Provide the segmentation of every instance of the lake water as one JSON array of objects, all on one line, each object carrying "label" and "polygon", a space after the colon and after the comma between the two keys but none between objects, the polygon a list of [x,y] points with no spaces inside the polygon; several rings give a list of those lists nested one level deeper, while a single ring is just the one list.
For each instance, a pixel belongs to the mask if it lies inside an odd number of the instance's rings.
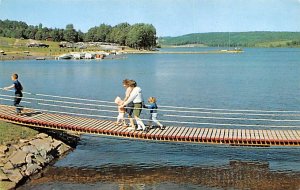
[{"label": "lake water", "polygon": [[[282,49],[276,48],[260,49],[250,48],[239,54],[142,54],[128,55],[123,59],[101,60],[75,60],[49,60],[43,61],[29,60],[0,62],[0,87],[11,85],[10,75],[15,72],[19,74],[22,83],[26,92],[45,94],[86,99],[101,100],[111,102],[115,97],[124,95],[122,80],[126,78],[134,79],[143,90],[145,101],[150,95],[158,98],[158,106],[166,111],[161,111],[159,117],[167,125],[181,125],[198,127],[239,128],[286,128],[299,129],[300,100],[299,96],[300,88],[300,49]],[[43,178],[31,182],[20,189],[142,189],[300,189],[300,148],[284,148],[232,147],[217,145],[194,144],[142,141],[98,136],[84,135],[75,151],[68,155],[46,171]],[[96,104],[87,107],[92,110],[76,110],[65,107],[57,108],[39,104],[33,100],[31,105],[23,101],[23,106],[38,106],[44,109],[58,110],[91,115],[98,115],[110,117],[117,116],[115,112],[99,112]],[[178,48],[176,49],[163,49],[160,51],[206,51],[212,48]],[[148,117],[147,111],[143,111],[143,119]],[[11,104],[5,100],[0,100],[2,104]],[[116,108],[105,107],[104,110],[115,110]],[[0,91],[3,96],[12,93]],[[109,103],[105,105],[115,105]]]}]

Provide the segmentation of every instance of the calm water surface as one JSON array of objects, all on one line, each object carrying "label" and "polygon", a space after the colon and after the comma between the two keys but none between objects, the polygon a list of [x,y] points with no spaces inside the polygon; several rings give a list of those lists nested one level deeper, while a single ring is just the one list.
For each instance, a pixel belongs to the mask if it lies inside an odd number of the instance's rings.
[{"label": "calm water surface", "polygon": [[[299,111],[300,74],[300,49],[247,49],[241,54],[167,54],[127,55],[126,59],[95,61],[86,61],[54,60],[40,61],[32,60],[0,62],[0,86],[6,86],[11,84],[10,77],[11,73],[17,72],[27,92],[112,101],[117,96],[123,96],[124,90],[121,84],[124,78],[135,79],[142,88],[144,97],[154,96],[158,98],[158,105],[167,105],[202,108],[256,110],[280,110]],[[34,180],[20,189],[133,189],[284,189],[300,189],[300,148],[275,148],[235,147],[177,143],[162,143],[84,135],[76,150],[65,157],[48,170],[41,179]],[[259,121],[239,121],[237,123],[266,125],[275,124],[268,121]],[[204,47],[191,49],[180,48],[171,51],[207,51]],[[223,123],[223,120],[196,119],[197,122]],[[278,123],[278,124],[300,126],[299,122]],[[299,119],[298,114],[284,118]],[[171,119],[162,114],[160,119]],[[278,119],[283,116],[273,116]],[[165,48],[161,51],[170,51]],[[147,117],[146,112],[142,117]],[[1,99],[1,103],[7,103]]]}]

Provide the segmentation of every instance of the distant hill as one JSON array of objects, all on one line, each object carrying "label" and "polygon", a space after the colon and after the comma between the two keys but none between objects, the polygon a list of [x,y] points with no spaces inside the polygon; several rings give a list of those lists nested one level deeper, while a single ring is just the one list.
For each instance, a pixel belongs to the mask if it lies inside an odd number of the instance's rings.
[{"label": "distant hill", "polygon": [[196,33],[184,35],[176,37],[161,37],[158,39],[159,45],[164,46],[177,46],[193,44],[200,44],[205,46],[222,47],[229,47],[229,42],[231,47],[300,47],[300,32],[266,32],[262,31],[263,32],[225,32],[203,33]]}]

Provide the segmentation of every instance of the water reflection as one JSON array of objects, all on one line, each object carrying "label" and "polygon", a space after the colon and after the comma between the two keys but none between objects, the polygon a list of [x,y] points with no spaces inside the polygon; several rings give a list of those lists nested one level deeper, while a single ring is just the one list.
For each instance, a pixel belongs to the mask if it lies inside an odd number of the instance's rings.
[{"label": "water reflection", "polygon": [[113,166],[94,169],[63,167],[49,167],[41,179],[32,180],[31,184],[19,189],[61,189],[65,188],[78,189],[84,187],[84,189],[168,189],[216,189],[300,189],[300,172],[282,172],[270,170],[267,162],[253,162],[231,161],[229,164],[219,167],[193,167],[171,166],[163,166],[154,168],[150,168],[130,165]]}]

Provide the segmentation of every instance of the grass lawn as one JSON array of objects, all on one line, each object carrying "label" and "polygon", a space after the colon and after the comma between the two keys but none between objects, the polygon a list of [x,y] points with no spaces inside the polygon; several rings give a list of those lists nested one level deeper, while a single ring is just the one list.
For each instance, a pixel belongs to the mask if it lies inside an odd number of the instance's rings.
[{"label": "grass lawn", "polygon": [[32,129],[18,125],[8,123],[1,121],[0,122],[0,145],[3,144],[11,143],[15,143],[19,141],[19,139],[25,139],[30,138],[38,134],[38,132]]}]

